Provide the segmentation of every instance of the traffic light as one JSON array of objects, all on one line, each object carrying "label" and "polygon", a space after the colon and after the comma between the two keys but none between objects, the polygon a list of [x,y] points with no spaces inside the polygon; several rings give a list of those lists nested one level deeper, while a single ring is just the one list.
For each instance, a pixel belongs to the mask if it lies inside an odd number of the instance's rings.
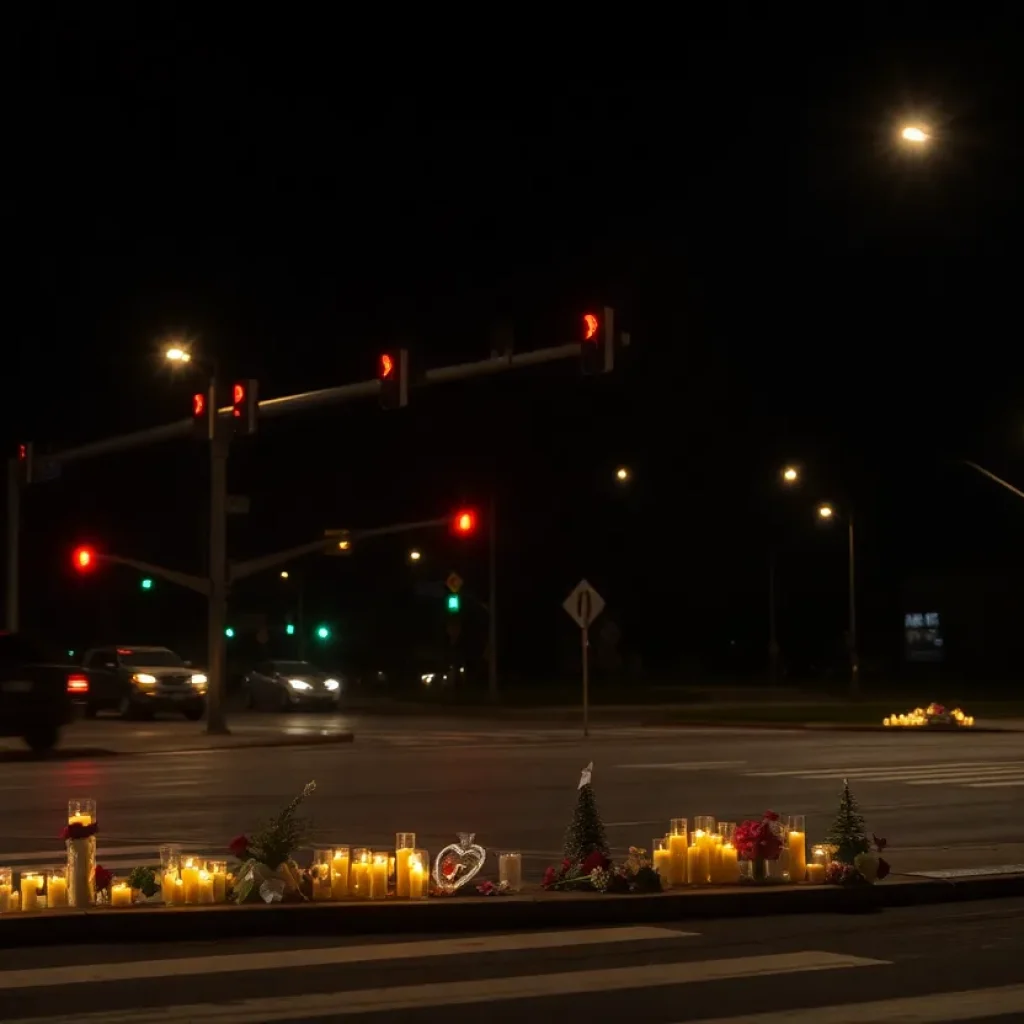
[{"label": "traffic light", "polygon": [[460,596],[456,593],[451,593],[447,595],[447,610],[451,613],[458,613],[460,610]]},{"label": "traffic light", "polygon": [[455,513],[452,522],[452,529],[455,534],[459,536],[469,536],[475,532],[477,525],[477,520],[476,511],[469,509],[461,509]]},{"label": "traffic light", "polygon": [[97,561],[95,552],[91,547],[85,546],[80,546],[75,549],[73,553],[72,560],[73,567],[80,573],[85,573],[94,569]]},{"label": "traffic light", "polygon": [[318,639],[322,641],[326,641],[330,639],[331,631],[327,625],[323,624],[318,626],[315,632]]},{"label": "traffic light", "polygon": [[291,623],[287,623],[285,629],[286,635],[291,636],[295,635],[295,626]]},{"label": "traffic light", "polygon": [[148,591],[152,590],[154,586],[154,582],[152,578],[143,578],[140,582],[140,586],[142,590]]},{"label": "traffic light", "polygon": [[226,638],[230,639],[235,637],[235,631],[231,626],[226,627],[224,633]]},{"label": "traffic light", "polygon": [[380,404],[383,409],[392,409],[404,407],[408,404],[408,349],[401,348],[389,353],[380,354],[378,365],[378,378],[380,382]]},{"label": "traffic light", "polygon": [[213,425],[216,412],[211,405],[209,392],[194,392],[191,398],[191,413],[193,425],[193,433],[196,438],[209,441],[213,435]]},{"label": "traffic light", "polygon": [[604,307],[600,312],[588,312],[583,315],[581,321],[581,368],[585,375],[611,372],[614,365],[614,344],[615,340],[614,311],[611,307]]},{"label": "traffic light", "polygon": [[247,436],[256,433],[258,421],[258,383],[254,378],[234,383],[232,390],[232,405],[235,429],[236,434]]},{"label": "traffic light", "polygon": [[26,485],[34,482],[33,467],[33,444],[29,442],[18,444],[16,452],[20,477],[21,481]]}]

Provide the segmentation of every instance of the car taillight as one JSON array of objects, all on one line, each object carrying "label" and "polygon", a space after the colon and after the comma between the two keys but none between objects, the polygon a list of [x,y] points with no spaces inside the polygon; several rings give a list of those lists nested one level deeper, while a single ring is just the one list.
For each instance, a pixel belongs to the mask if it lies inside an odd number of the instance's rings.
[{"label": "car taillight", "polygon": [[70,674],[67,679],[66,689],[69,694],[82,694],[89,692],[89,682],[87,676],[79,674]]}]

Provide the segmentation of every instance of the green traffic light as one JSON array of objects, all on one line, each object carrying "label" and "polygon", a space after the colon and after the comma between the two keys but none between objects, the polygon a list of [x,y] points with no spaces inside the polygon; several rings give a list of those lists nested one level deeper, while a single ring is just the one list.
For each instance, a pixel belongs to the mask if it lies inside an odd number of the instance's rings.
[{"label": "green traffic light", "polygon": [[149,590],[153,589],[154,583],[151,578],[145,578],[141,580],[141,588],[144,590]]},{"label": "green traffic light", "polygon": [[327,640],[330,636],[330,631],[329,627],[325,625],[320,625],[316,631],[316,636],[321,640]]},{"label": "green traffic light", "polygon": [[448,595],[447,600],[447,609],[449,612],[456,613],[460,611],[460,599],[458,594],[453,593]]},{"label": "green traffic light", "polygon": [[231,627],[227,627],[225,630],[225,635],[228,639],[235,637],[235,630]]},{"label": "green traffic light", "polygon": [[286,635],[291,636],[295,634],[295,626],[290,623],[286,625]]}]

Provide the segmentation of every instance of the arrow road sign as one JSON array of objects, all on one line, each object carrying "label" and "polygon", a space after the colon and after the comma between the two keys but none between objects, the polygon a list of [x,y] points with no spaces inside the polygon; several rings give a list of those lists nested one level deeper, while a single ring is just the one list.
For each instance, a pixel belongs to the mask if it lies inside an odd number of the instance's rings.
[{"label": "arrow road sign", "polygon": [[605,607],[605,602],[584,578],[576,587],[563,604],[564,608],[582,629],[587,629]]}]

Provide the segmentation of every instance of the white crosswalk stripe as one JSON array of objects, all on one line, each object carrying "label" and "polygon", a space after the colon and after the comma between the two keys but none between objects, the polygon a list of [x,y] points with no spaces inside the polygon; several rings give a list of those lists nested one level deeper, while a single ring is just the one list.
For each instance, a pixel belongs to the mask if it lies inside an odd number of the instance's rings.
[{"label": "white crosswalk stripe", "polygon": [[[563,729],[537,728],[535,729],[482,731],[472,730],[440,731],[426,730],[417,734],[408,731],[366,730],[359,731],[356,742],[362,745],[382,745],[413,748],[467,746],[512,746],[578,742],[581,738],[580,729]],[[669,736],[679,738],[678,730],[641,727],[632,728],[620,727],[603,729],[598,726],[591,729],[591,739],[624,740],[663,739]]]},{"label": "white crosswalk stripe", "polygon": [[892,766],[866,766],[844,769],[833,767],[826,769],[802,769],[744,772],[745,777],[774,778],[791,778],[805,780],[849,780],[853,782],[873,782],[898,783],[910,786],[955,786],[978,789],[1000,788],[1024,786],[1024,761],[1005,761],[1001,762],[943,762],[931,764],[912,764]]},{"label": "white crosswalk stripe", "polygon": [[[653,926],[621,927],[481,935],[468,937],[262,950],[149,960],[133,958],[129,951],[121,958],[90,964],[52,964],[0,971],[6,1024],[151,1024],[181,1021],[227,1024],[336,1018],[372,1014],[394,1014],[405,1010],[452,1007],[665,989],[672,987],[815,972],[890,967],[892,962],[818,950],[694,959],[700,934]],[[416,972],[387,970],[418,961],[439,962],[450,976],[457,971],[464,976],[412,984]],[[531,953],[546,966],[537,974],[523,973],[529,961],[511,959],[508,970],[495,969],[491,958],[507,954],[513,957]],[[263,981],[262,993],[233,982],[227,996],[217,977],[244,973]],[[330,966],[333,990],[306,984],[302,971]],[[573,950],[614,950],[617,963],[598,969],[590,954],[573,956]],[[139,1005],[125,1007],[125,989],[141,982]],[[88,986],[88,1012],[77,1006],[76,986]],[[650,949],[674,956],[666,962],[650,962]],[[551,956],[560,955],[559,970],[550,971]],[[622,962],[631,956],[639,962],[631,966]],[[266,982],[268,971],[276,976],[272,985]],[[163,996],[157,1004],[151,996],[154,991]]]}]

